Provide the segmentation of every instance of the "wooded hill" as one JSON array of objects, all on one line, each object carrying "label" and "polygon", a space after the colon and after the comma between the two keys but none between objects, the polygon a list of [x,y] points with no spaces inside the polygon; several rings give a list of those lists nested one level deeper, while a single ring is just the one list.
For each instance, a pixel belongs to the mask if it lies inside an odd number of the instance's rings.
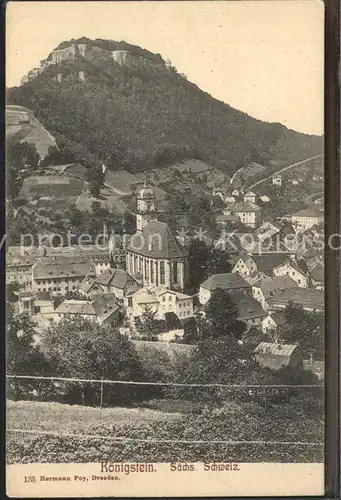
[{"label": "wooded hill", "polygon": [[[121,65],[114,61],[98,59],[89,60],[79,55],[75,59],[50,66],[33,80],[19,87],[8,89],[7,95],[8,103],[25,106],[33,111],[35,115],[56,139],[63,161],[80,161],[88,167],[104,161],[111,170],[124,168],[135,172],[187,158],[199,158],[221,168],[230,175],[247,162],[252,161],[266,163],[272,159],[284,160],[289,163],[322,153],[323,141],[321,137],[306,135],[290,130],[278,123],[270,124],[255,119],[215,99],[179,74],[174,67],[168,67],[160,56],[123,42],[102,41],[85,39],[86,43],[103,48],[123,48],[135,55],[125,64]],[[84,82],[79,81],[79,71],[84,72]],[[60,48],[78,41],[62,42]],[[233,68],[229,68],[229,72],[233,78]]]}]

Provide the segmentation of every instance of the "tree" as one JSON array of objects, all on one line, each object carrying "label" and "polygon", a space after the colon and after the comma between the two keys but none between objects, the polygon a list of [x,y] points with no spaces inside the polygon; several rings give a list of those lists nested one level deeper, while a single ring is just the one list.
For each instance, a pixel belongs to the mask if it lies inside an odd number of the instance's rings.
[{"label": "tree", "polygon": [[27,142],[22,142],[12,137],[6,142],[6,161],[7,183],[7,192],[10,199],[16,198],[18,195],[22,185],[24,175],[37,168],[40,158],[35,146]]},{"label": "tree", "polygon": [[182,341],[185,344],[195,344],[198,340],[198,328],[197,323],[194,317],[191,317],[184,320],[184,333]]},{"label": "tree", "polygon": [[245,328],[245,323],[238,320],[239,313],[238,308],[232,300],[226,291],[218,288],[214,292],[205,309],[206,320],[209,326],[207,330],[210,337],[216,338],[221,337],[234,343],[241,338]]},{"label": "tree", "polygon": [[[65,319],[59,323],[50,327],[45,333],[42,340],[42,349],[47,360],[55,367],[55,371],[58,377],[72,377],[84,379],[139,380],[143,377],[143,371],[136,351],[130,340],[111,327],[99,324],[83,318]],[[89,404],[98,404],[99,396],[99,386],[87,383],[81,384],[77,383],[73,384],[67,383],[63,388],[63,393],[68,395],[72,402],[83,402]],[[129,391],[114,387],[110,388],[105,388],[106,401],[113,400],[118,401],[124,399],[124,390],[129,397]]]},{"label": "tree", "polygon": [[290,302],[285,309],[285,325],[279,328],[278,334],[283,341],[289,343],[298,343],[306,356],[311,354],[317,359],[323,359],[325,330],[324,329],[324,315],[320,312],[312,312],[304,311],[303,306]]},{"label": "tree", "polygon": [[14,283],[9,283],[6,287],[6,297],[8,301],[8,302],[13,303],[18,301],[18,295],[14,292],[18,292],[20,289],[20,284],[17,282],[12,282]]},{"label": "tree", "polygon": [[205,280],[208,275],[207,272],[207,264],[209,257],[209,249],[205,242],[197,240],[192,240],[188,247],[188,255],[189,277],[189,285],[196,288]]},{"label": "tree", "polygon": [[10,374],[37,374],[41,373],[45,361],[38,348],[36,342],[36,335],[35,326],[30,317],[27,313],[15,314],[12,304],[8,304],[6,310],[6,352],[7,372]]},{"label": "tree", "polygon": [[230,273],[232,268],[230,261],[229,262],[230,257],[229,253],[225,251],[218,248],[212,248],[209,254],[208,260],[206,265],[207,275],[209,276],[213,274]]},{"label": "tree", "polygon": [[139,340],[153,341],[157,341],[162,330],[159,323],[155,319],[155,312],[148,309],[142,314],[141,318],[138,318],[135,323],[136,327],[136,331],[132,338]]}]

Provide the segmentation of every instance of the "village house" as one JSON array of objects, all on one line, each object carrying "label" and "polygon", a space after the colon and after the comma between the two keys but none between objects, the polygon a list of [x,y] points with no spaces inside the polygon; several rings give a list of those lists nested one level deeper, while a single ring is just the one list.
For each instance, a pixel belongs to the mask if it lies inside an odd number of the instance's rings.
[{"label": "village house", "polygon": [[282,176],[277,174],[278,175],[274,174],[276,175],[273,175],[272,179],[272,183],[273,185],[281,187],[283,182],[283,180]]},{"label": "village house", "polygon": [[269,368],[273,370],[279,370],[285,367],[289,366],[297,368],[301,368],[303,365],[303,356],[302,351],[298,345],[294,344],[286,344],[266,342],[261,342],[254,351],[256,361],[264,368]]},{"label": "village house", "polygon": [[262,324],[262,320],[266,317],[266,313],[259,302],[253,298],[250,294],[240,290],[232,290],[234,291],[229,291],[229,295],[237,307],[239,312],[238,317],[239,320],[244,322],[251,326],[259,326]]},{"label": "village house", "polygon": [[276,330],[277,328],[286,324],[285,314],[284,311],[277,311],[275,312],[270,312],[262,321],[262,330],[264,334],[267,334]]},{"label": "village house", "polygon": [[324,289],[325,273],[324,265],[322,260],[322,262],[318,262],[308,270],[312,287],[318,289]]},{"label": "village house", "polygon": [[264,203],[267,203],[271,201],[271,198],[269,196],[265,195],[261,195],[260,197],[259,195],[259,199]]},{"label": "village house", "polygon": [[296,282],[299,287],[303,288],[307,288],[309,283],[306,275],[294,261],[287,259],[285,263],[280,264],[273,269],[274,276],[288,276]]},{"label": "village house", "polygon": [[180,320],[183,320],[192,316],[193,316],[193,297],[184,294],[179,292],[161,287],[146,287],[137,291],[130,296],[124,297],[124,304],[128,318],[133,322],[135,318],[142,316],[146,312],[155,313],[155,319],[164,320],[166,315],[164,314],[172,312],[176,314]]},{"label": "village house", "polygon": [[263,277],[259,279],[252,286],[252,294],[255,299],[261,303],[262,307],[265,311],[269,310],[269,301],[274,295],[274,294],[285,290],[289,288],[293,288],[297,286],[296,282],[288,276],[278,276],[276,277]]},{"label": "village house", "polygon": [[32,291],[49,291],[54,295],[63,295],[78,290],[81,282],[87,277],[96,278],[96,270],[94,264],[84,257],[63,257],[57,256],[39,259],[32,267]]},{"label": "village house", "polygon": [[58,305],[53,312],[48,313],[44,313],[45,319],[57,323],[65,318],[74,318],[79,317],[93,321],[101,325],[105,324],[116,325],[120,322],[120,308],[116,301],[115,294],[100,294],[91,300],[81,299],[75,299],[65,300]]},{"label": "village house", "polygon": [[324,219],[324,214],[315,210],[308,209],[304,209],[297,212],[291,216],[291,221],[297,232],[303,232],[313,227],[313,226],[317,226],[323,223]]},{"label": "village house", "polygon": [[226,203],[234,203],[236,201],[237,195],[234,196],[229,194],[225,196],[224,201]]},{"label": "village house", "polygon": [[224,274],[214,274],[212,275],[200,285],[199,294],[199,300],[200,304],[205,305],[211,298],[214,292],[219,288],[228,292],[229,293],[234,290],[244,291],[252,296],[252,288],[250,284],[237,273],[226,273]]},{"label": "village house", "polygon": [[260,277],[266,277],[264,276],[273,277],[274,275],[274,270],[288,260],[288,255],[283,253],[268,253],[270,254],[257,255],[253,254],[250,258],[253,262],[253,266],[250,265],[250,267],[254,272],[258,273]]},{"label": "village house", "polygon": [[96,280],[96,284],[105,292],[110,292],[114,293],[119,300],[123,300],[123,298],[136,292],[141,286],[137,280],[127,272],[121,269],[114,269],[110,268],[100,275]]},{"label": "village house", "polygon": [[15,283],[19,283],[21,291],[30,291],[32,288],[32,267],[35,263],[37,261],[37,257],[26,255],[16,255],[6,254],[6,284]]},{"label": "village house", "polygon": [[224,211],[224,215],[237,215],[242,223],[253,228],[256,227],[261,218],[261,208],[253,203],[247,202],[237,202],[233,203],[227,203]]},{"label": "village house", "polygon": [[18,298],[18,310],[19,314],[26,313],[32,316],[36,315],[40,313],[49,313],[54,311],[55,305],[55,300],[52,296],[50,292],[34,292],[23,292],[19,293]]},{"label": "village house", "polygon": [[248,203],[246,202],[256,203],[257,196],[254,192],[250,191],[244,195],[244,202]]},{"label": "village house", "polygon": [[312,312],[312,311],[323,312],[325,307],[324,296],[324,291],[317,289],[308,289],[297,287],[274,293],[272,297],[268,299],[269,305],[269,310],[273,311],[285,309],[290,303],[294,303],[302,306],[305,311]]}]

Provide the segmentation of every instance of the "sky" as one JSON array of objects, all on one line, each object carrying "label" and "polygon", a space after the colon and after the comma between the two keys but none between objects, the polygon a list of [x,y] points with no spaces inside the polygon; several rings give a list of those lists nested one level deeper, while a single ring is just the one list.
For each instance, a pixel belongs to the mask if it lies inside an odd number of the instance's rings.
[{"label": "sky", "polygon": [[138,45],[171,60],[172,64],[191,81],[216,98],[256,118],[270,122],[279,122],[294,130],[310,134],[323,134],[324,56],[324,7],[320,0],[223,1],[213,1],[74,2],[8,2],[7,7],[6,42],[6,87],[19,85],[22,77],[31,69],[38,66],[61,41],[82,37],[110,39]]}]

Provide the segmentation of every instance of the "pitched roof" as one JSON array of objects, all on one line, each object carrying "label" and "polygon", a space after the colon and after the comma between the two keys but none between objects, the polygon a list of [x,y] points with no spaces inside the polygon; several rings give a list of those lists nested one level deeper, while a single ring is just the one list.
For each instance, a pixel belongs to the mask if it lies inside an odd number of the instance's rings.
[{"label": "pitched roof", "polygon": [[323,218],[323,213],[320,212],[316,210],[308,209],[303,209],[293,214],[292,217],[304,217]]},{"label": "pitched roof", "polygon": [[251,285],[237,273],[226,273],[222,274],[213,274],[199,286],[206,289],[212,291],[218,288],[225,290],[235,289],[242,288],[250,288]]},{"label": "pitched roof", "polygon": [[271,254],[253,255],[252,257],[257,267],[258,271],[267,274],[272,274],[273,269],[281,265],[288,260],[288,254],[279,254],[273,253],[275,254]]},{"label": "pitched roof", "polygon": [[94,264],[84,257],[66,257],[57,256],[55,257],[41,258],[33,265],[32,270],[34,279],[55,278],[84,277],[88,275],[96,275]]},{"label": "pitched roof", "polygon": [[147,257],[159,259],[166,259],[181,258],[188,255],[187,251],[180,243],[172,233],[168,225],[165,223],[157,221],[147,223],[142,233],[136,233],[131,239],[127,250]]},{"label": "pitched roof", "polygon": [[115,294],[102,294],[95,299],[91,301],[85,300],[78,300],[72,299],[68,300],[64,300],[55,310],[56,313],[65,314],[78,314],[88,316],[95,316],[103,320],[119,309],[118,305],[115,301]]},{"label": "pitched roof", "polygon": [[325,306],[324,294],[324,290],[310,289],[297,287],[295,288],[291,288],[274,294],[269,300],[270,305],[274,306],[279,305],[284,306],[288,305],[290,301],[300,305],[304,308],[323,310]]},{"label": "pitched roof", "polygon": [[271,314],[271,318],[273,319],[277,326],[280,326],[286,324],[285,313],[284,311],[277,311]]},{"label": "pitched roof", "polygon": [[115,269],[111,268],[104,271],[96,280],[98,284],[106,286],[110,286],[121,289],[124,289],[128,281],[138,282],[131,275],[124,270],[120,269]]},{"label": "pitched roof", "polygon": [[83,281],[80,283],[79,288],[81,290],[85,293],[89,293],[90,291],[96,283],[96,277],[91,277],[87,276],[89,277],[85,277]]},{"label": "pitched roof", "polygon": [[226,206],[226,210],[232,210],[236,212],[257,212],[261,210],[260,207],[255,204],[251,202],[247,201],[248,202],[243,202],[227,203]]},{"label": "pitched roof", "polygon": [[246,321],[251,319],[262,318],[266,316],[266,314],[261,305],[260,302],[255,299],[250,295],[242,291],[232,291],[229,295],[233,301],[237,306],[239,311],[239,315],[238,317],[240,321]]},{"label": "pitched roof", "polygon": [[267,354],[281,356],[291,356],[295,349],[296,349],[300,346],[292,344],[286,344],[266,342],[262,342],[255,348],[254,352],[256,353],[263,354]]},{"label": "pitched roof", "polygon": [[288,276],[277,276],[273,277],[261,277],[253,286],[261,288],[263,294],[266,299],[274,295],[274,293],[279,292],[285,290],[289,288],[294,288],[298,286],[294,280]]},{"label": "pitched roof", "polygon": [[310,275],[312,279],[316,282],[320,282],[323,283],[325,278],[325,273],[324,266],[323,264],[319,262],[312,268],[310,270]]}]

